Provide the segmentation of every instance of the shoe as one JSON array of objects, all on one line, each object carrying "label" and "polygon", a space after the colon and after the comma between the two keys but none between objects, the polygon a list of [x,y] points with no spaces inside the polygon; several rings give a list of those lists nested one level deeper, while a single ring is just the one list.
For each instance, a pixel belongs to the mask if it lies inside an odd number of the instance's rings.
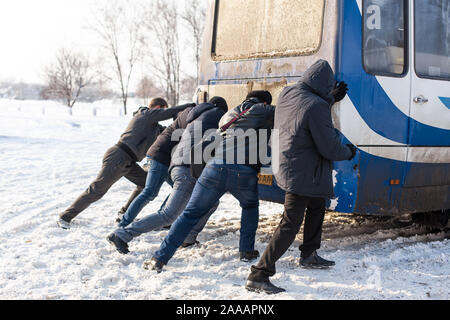
[{"label": "shoe", "polygon": [[257,259],[260,255],[258,251],[256,250],[248,252],[240,252],[240,260],[246,262],[250,262]]},{"label": "shoe", "polygon": [[188,243],[184,242],[181,246],[183,248],[187,248],[191,247],[195,245],[200,245],[200,242],[198,241],[196,241],[192,243]]},{"label": "shoe", "polygon": [[65,230],[69,230],[71,226],[70,223],[65,220],[61,218],[57,221],[58,226]]},{"label": "shoe", "polygon": [[165,264],[162,262],[153,257],[149,260],[146,260],[143,265],[143,268],[147,270],[153,270],[157,272],[157,273],[161,273],[163,268]]},{"label": "shoe", "polygon": [[108,242],[110,242],[116,249],[119,253],[123,254],[127,254],[131,251],[128,250],[128,244],[122,240],[117,236],[113,233],[107,237]]},{"label": "shoe", "polygon": [[265,293],[269,295],[272,294],[276,294],[281,293],[287,291],[284,289],[276,286],[272,284],[269,280],[260,282],[258,281],[254,281],[248,280],[245,287],[248,291],[259,293]]},{"label": "shoe", "polygon": [[122,220],[125,213],[125,210],[124,212],[122,208],[120,211],[119,209],[118,215],[115,221],[117,222],[115,223],[120,223]]},{"label": "shoe", "polygon": [[305,258],[301,257],[299,262],[301,267],[307,269],[326,269],[330,267],[335,266],[335,262],[333,261],[329,261],[320,257],[315,250],[311,255]]}]

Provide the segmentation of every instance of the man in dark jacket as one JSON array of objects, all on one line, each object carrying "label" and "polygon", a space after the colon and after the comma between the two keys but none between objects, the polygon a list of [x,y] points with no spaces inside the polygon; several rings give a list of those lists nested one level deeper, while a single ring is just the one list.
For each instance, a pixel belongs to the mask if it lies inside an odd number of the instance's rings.
[{"label": "man in dark jacket", "polygon": [[[180,116],[178,120],[188,125],[182,134],[181,139],[173,153],[169,171],[173,186],[172,192],[156,213],[147,216],[127,226],[119,228],[108,236],[108,241],[113,244],[120,253],[125,254],[129,252],[128,247],[128,243],[140,235],[172,224],[184,210],[194,188],[196,181],[191,175],[189,163],[190,159],[189,155],[196,138],[200,139],[207,130],[217,129],[219,121],[228,109],[226,101],[220,97],[214,97],[208,103],[204,103],[190,109],[188,115],[185,110]],[[214,212],[218,205],[218,202],[203,219],[193,229],[189,236],[185,241],[184,247],[195,244],[198,233],[202,230],[210,215]],[[170,149],[160,145],[160,149]],[[178,141],[177,136],[172,139]],[[185,119],[180,119],[185,116]]]},{"label": "man in dark jacket", "polygon": [[276,180],[279,186],[286,191],[284,215],[279,225],[258,264],[252,267],[246,286],[247,290],[270,293],[278,293],[286,290],[274,286],[268,279],[276,273],[275,264],[283,255],[294,241],[303,221],[305,210],[306,214],[304,233],[304,241],[300,248],[301,254],[300,265],[305,268],[327,268],[336,264],[318,256],[316,250],[320,248],[322,228],[324,217],[326,199],[333,197],[332,162],[337,161],[351,160],[355,155],[355,147],[343,145],[332,123],[331,106],[345,97],[348,88],[344,82],[336,83],[332,69],[326,61],[320,59],[305,72],[300,82],[284,89],[279,98],[275,114],[275,124],[274,129],[279,131],[279,140],[271,143],[278,143],[279,153],[279,168],[274,168]]},{"label": "man in dark jacket", "polygon": [[143,160],[146,152],[156,139],[161,132],[161,127],[158,122],[172,118],[180,112],[193,105],[189,104],[167,109],[167,103],[164,99],[158,98],[150,102],[150,107],[141,108],[136,112],[125,131],[122,135],[118,143],[107,151],[103,159],[103,166],[96,179],[89,187],[70,207],[61,214],[58,223],[63,229],[70,229],[70,222],[80,213],[90,205],[103,197],[113,184],[123,177],[125,177],[138,186],[144,188],[147,174],[137,163]]},{"label": "man in dark jacket", "polygon": [[[239,200],[242,211],[239,249],[241,260],[248,261],[256,259],[260,254],[254,249],[255,239],[259,216],[259,205],[257,185],[258,181],[256,168],[260,167],[258,153],[254,159],[253,154],[245,155],[236,164],[234,154],[243,155],[245,151],[257,149],[256,137],[259,130],[263,131],[273,129],[274,107],[269,105],[273,99],[269,92],[252,92],[244,103],[225,114],[220,123],[220,129],[229,129],[223,132],[223,138],[220,142],[214,157],[207,164],[196,184],[186,208],[172,226],[168,235],[152,258],[144,263],[144,267],[160,272],[183,243],[194,226],[209,213],[211,209],[226,192],[230,192],[235,198]],[[233,146],[233,142],[239,138],[245,138],[238,143]],[[246,133],[250,133],[250,139],[245,139]],[[238,131],[243,132],[239,137]]]},{"label": "man in dark jacket", "polygon": [[166,181],[171,187],[173,183],[169,177],[169,167],[171,160],[172,149],[178,144],[179,140],[172,139],[174,132],[181,129],[185,129],[188,124],[187,119],[188,115],[195,105],[192,105],[179,113],[175,121],[160,134],[156,140],[147,151],[147,161],[148,173],[144,189],[142,191],[130,205],[126,211],[121,216],[119,213],[119,227],[124,228],[133,222],[136,217],[148,203],[154,200],[158,196],[162,184]]}]

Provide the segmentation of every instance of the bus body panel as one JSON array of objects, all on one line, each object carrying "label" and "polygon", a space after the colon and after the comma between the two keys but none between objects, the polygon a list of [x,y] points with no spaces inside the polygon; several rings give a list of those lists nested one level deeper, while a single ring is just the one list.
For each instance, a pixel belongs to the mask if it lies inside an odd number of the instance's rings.
[{"label": "bus body panel", "polygon": [[[260,58],[231,61],[214,61],[211,53],[214,29],[214,18],[217,1],[211,0],[209,11],[202,56],[199,87],[203,99],[217,95],[225,97],[229,103],[230,108],[240,104],[250,90],[268,89],[274,96],[274,105],[283,88],[299,81],[303,72],[318,59],[326,59],[335,71],[338,79],[348,83],[350,90],[348,96],[341,102],[333,106],[332,113],[335,126],[341,135],[343,143],[351,143],[358,146],[360,151],[353,161],[334,162],[333,178],[335,187],[335,198],[328,201],[328,208],[339,212],[364,214],[387,215],[450,209],[450,156],[449,152],[450,140],[449,103],[450,82],[418,78],[414,70],[413,7],[409,5],[408,32],[408,69],[400,77],[378,76],[367,73],[363,66],[363,17],[361,0],[325,1],[322,41],[318,52],[307,56]],[[272,186],[260,185],[260,199],[281,203],[284,203],[284,192],[278,188],[274,179]],[[431,103],[429,109],[420,108],[412,101],[418,94],[428,97]],[[439,113],[440,120],[433,119],[433,113]],[[294,32],[296,26],[289,26],[289,32]]]}]

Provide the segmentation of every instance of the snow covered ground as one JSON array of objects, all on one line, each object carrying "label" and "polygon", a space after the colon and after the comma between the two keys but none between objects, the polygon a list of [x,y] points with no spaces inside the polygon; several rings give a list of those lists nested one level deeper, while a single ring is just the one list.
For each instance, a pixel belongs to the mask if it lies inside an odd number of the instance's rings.
[{"label": "snow covered ground", "polygon": [[[240,211],[237,202],[229,194],[222,198],[221,205],[199,237],[201,247],[179,250],[162,273],[158,274],[142,269],[142,264],[159,246],[167,231],[151,232],[130,243],[131,254],[124,256],[115,251],[104,238],[115,228],[116,213],[126,200],[134,186],[124,179],[118,182],[103,199],[90,207],[75,220],[69,232],[56,227],[57,214],[65,209],[89,184],[98,172],[104,152],[117,141],[128,121],[127,117],[119,117],[118,106],[98,105],[79,105],[72,117],[59,105],[47,102],[19,102],[2,100],[0,107],[0,299],[226,299],[450,299],[450,245],[448,237],[444,233],[431,234],[411,225],[404,227],[398,226],[390,219],[365,218],[328,212],[324,228],[324,242],[319,254],[338,263],[332,270],[309,271],[298,268],[298,247],[300,237],[277,265],[278,273],[273,279],[274,283],[287,289],[286,293],[274,297],[247,292],[243,287],[251,265],[238,260],[239,221]],[[261,203],[261,221],[257,236],[257,249],[262,252],[279,221],[283,206],[275,204]],[[159,197],[145,208],[141,216],[157,211],[170,188],[164,184]],[[97,117],[91,116],[97,107]]]}]

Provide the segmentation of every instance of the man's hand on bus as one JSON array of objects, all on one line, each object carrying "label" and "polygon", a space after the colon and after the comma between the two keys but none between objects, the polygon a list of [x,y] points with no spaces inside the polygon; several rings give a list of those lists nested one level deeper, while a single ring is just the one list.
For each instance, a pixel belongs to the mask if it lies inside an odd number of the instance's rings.
[{"label": "man's hand on bus", "polygon": [[356,155],[357,149],[357,147],[352,144],[347,144],[347,146],[350,150],[352,154],[351,158],[349,159],[350,161],[354,159]]},{"label": "man's hand on bus", "polygon": [[339,101],[343,100],[346,95],[348,91],[348,87],[346,83],[342,81],[343,82],[337,82],[334,89],[332,90],[331,94],[334,96],[335,102],[339,102]]}]

